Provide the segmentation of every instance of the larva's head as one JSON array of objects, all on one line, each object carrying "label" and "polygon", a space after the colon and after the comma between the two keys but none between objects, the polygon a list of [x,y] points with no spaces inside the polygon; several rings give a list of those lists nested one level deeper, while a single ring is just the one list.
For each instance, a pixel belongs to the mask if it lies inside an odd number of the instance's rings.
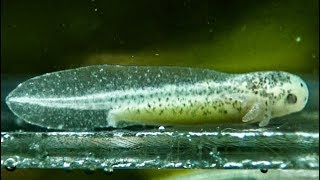
[{"label": "larva's head", "polygon": [[281,116],[295,112],[301,111],[305,106],[308,100],[309,93],[308,88],[305,82],[299,77],[295,75],[285,72],[272,72],[268,74],[269,83],[267,92],[274,96],[269,96],[271,105],[272,113],[272,117],[277,117]]}]

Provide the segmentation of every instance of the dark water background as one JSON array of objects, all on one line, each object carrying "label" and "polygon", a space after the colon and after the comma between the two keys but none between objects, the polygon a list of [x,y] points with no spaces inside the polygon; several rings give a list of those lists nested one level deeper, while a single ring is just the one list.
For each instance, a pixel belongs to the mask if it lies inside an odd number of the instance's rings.
[{"label": "dark water background", "polygon": [[173,1],[167,0],[159,0],[151,1],[145,0],[131,1],[127,0],[117,1],[86,0],[76,1],[51,0],[45,1],[36,0],[28,1],[11,1],[3,0],[1,6],[1,72],[7,74],[26,73],[24,74],[43,73],[92,64],[127,64],[195,66],[230,72],[244,72],[258,70],[287,70],[291,72],[313,73],[318,72],[319,58],[319,16],[318,1],[282,0],[261,1],[249,0],[242,1],[180,0]]}]

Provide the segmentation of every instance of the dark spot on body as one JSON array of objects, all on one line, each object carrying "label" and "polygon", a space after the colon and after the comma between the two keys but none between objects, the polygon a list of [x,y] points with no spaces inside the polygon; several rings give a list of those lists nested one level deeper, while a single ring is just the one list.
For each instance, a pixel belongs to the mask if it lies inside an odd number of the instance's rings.
[{"label": "dark spot on body", "polygon": [[159,114],[159,115],[163,114],[164,110],[161,110]]},{"label": "dark spot on body", "polygon": [[257,85],[253,84],[252,89],[257,89]]}]

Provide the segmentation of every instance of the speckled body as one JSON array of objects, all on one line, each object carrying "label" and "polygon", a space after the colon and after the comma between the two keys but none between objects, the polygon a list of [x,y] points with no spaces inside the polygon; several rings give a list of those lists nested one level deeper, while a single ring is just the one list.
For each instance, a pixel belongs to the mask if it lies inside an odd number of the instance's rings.
[{"label": "speckled body", "polygon": [[297,76],[284,72],[258,72],[242,74],[228,74],[206,69],[175,67],[125,66],[98,65],[46,74],[29,80],[19,85],[7,98],[7,104],[14,113],[28,122],[50,128],[83,129],[97,127],[121,127],[135,124],[154,125],[186,125],[239,122],[259,122],[260,126],[266,126],[271,118],[281,116],[302,110],[308,100],[308,90],[306,84]]}]

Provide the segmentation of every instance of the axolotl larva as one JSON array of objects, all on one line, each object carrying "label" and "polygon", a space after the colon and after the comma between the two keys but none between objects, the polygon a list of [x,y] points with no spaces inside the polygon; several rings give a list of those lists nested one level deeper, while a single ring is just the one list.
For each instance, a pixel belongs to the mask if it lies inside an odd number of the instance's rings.
[{"label": "axolotl larva", "polygon": [[268,125],[270,119],[301,111],[305,106],[308,100],[308,89],[306,84],[300,77],[286,72],[276,71],[257,72],[238,74],[229,74],[207,69],[180,67],[156,66],[130,66],[108,65],[97,65],[44,74],[28,80],[22,83],[6,97],[6,103],[14,114],[28,122],[48,128],[63,129],[89,129],[97,127],[123,127],[136,124],[147,125],[192,125],[220,123],[258,123],[260,127]]}]

